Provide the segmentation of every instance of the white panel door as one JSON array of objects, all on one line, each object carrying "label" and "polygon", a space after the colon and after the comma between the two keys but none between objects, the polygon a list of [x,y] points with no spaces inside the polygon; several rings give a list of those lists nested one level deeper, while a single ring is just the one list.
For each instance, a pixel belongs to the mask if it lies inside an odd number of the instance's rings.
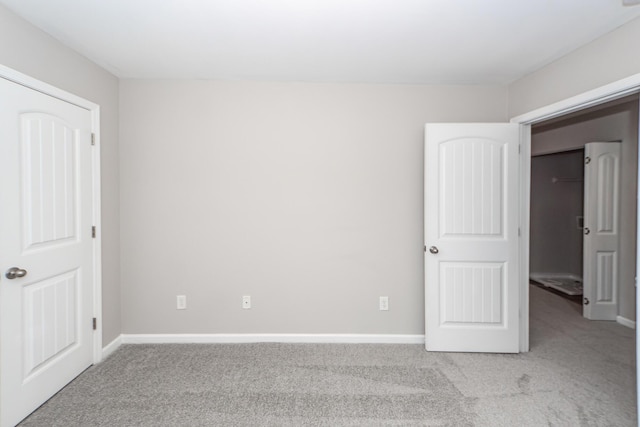
[{"label": "white panel door", "polygon": [[492,352],[518,352],[519,342],[519,256],[518,246],[519,190],[519,145],[520,129],[517,124],[426,124],[425,136],[425,302],[426,318],[425,340],[428,351]]},{"label": "white panel door", "polygon": [[15,425],[90,365],[93,357],[92,328],[93,278],[92,213],[91,115],[87,110],[0,78],[0,236],[0,396],[0,423],[3,427]]},{"label": "white panel door", "polygon": [[609,143],[595,142],[585,144],[584,228],[583,271],[584,298],[583,303],[583,317],[594,320],[616,320],[618,312],[619,251],[620,159],[620,143]]}]

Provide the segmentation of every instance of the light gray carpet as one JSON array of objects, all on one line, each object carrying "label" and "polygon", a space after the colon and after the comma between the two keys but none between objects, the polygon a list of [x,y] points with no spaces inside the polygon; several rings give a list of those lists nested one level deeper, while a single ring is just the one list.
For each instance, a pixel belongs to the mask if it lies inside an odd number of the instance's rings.
[{"label": "light gray carpet", "polygon": [[428,353],[420,345],[239,344],[219,345],[125,345],[102,363],[89,369],[24,421],[21,426],[179,426],[260,425],[286,426],[309,425],[344,426],[360,425],[519,426],[636,426],[634,331],[612,322],[590,322],[579,317],[580,306],[532,286],[531,353],[516,355]]}]

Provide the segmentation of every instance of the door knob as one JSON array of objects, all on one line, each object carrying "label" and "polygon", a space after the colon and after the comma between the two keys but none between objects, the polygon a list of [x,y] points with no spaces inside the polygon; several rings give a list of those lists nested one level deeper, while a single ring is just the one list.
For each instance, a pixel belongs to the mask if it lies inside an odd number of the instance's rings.
[{"label": "door knob", "polygon": [[439,252],[438,248],[435,246],[431,246],[429,249],[430,253],[433,254],[438,254]]},{"label": "door knob", "polygon": [[18,268],[19,267],[12,267],[6,271],[5,276],[8,279],[13,279],[20,278],[26,276],[27,272],[27,270]]},{"label": "door knob", "polygon": [[584,230],[584,234],[586,235],[590,234],[590,229],[587,227],[585,227]]}]

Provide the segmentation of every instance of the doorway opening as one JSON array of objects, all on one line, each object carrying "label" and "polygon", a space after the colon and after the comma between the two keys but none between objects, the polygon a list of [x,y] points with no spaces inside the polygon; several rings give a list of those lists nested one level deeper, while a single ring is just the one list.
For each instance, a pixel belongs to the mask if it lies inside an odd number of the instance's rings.
[{"label": "doorway opening", "polygon": [[[584,215],[584,149],[574,149],[550,154],[532,153],[531,164],[531,211],[530,240],[530,276],[532,283],[578,304],[582,304],[583,286],[583,249]],[[536,140],[535,136],[532,140],[532,149],[536,148],[533,144]]]},{"label": "doorway opening", "polygon": [[[594,279],[585,274],[592,263],[584,260],[584,240],[589,228],[584,225],[585,165],[585,145],[592,142],[620,142],[619,201],[619,253],[614,264],[617,290],[614,298],[615,312],[609,320],[615,320],[626,326],[635,327],[636,298],[635,294],[637,211],[636,195],[638,191],[638,93],[569,114],[533,124],[531,128],[531,175],[529,272],[533,284],[579,305],[572,305],[571,311],[580,316],[585,306],[585,315],[589,315],[589,299],[586,294]],[[584,278],[589,281],[583,286]]]}]

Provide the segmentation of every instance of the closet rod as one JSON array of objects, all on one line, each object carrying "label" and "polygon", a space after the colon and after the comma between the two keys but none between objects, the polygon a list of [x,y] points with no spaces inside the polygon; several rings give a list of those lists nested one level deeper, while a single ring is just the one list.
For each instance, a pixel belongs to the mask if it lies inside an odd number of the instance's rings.
[{"label": "closet rod", "polygon": [[565,182],[583,182],[583,178],[579,178],[559,177],[553,177],[551,180],[552,183]]}]

